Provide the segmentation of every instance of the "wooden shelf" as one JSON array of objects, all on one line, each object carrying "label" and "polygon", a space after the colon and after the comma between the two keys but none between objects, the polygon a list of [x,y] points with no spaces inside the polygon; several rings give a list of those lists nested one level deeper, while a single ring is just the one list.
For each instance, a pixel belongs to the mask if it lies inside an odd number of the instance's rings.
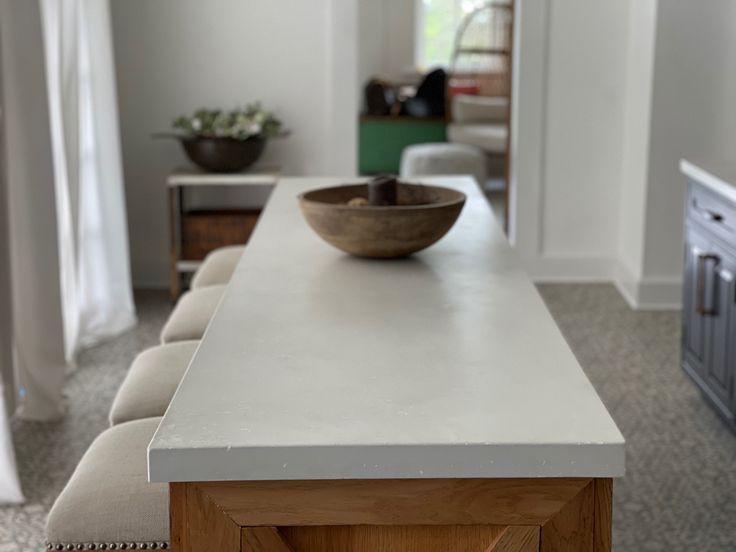
[{"label": "wooden shelf", "polygon": [[250,170],[238,173],[209,173],[195,167],[185,167],[177,169],[171,173],[167,179],[167,186],[171,187],[186,186],[237,186],[260,185],[275,185],[279,177],[279,167],[256,166]]},{"label": "wooden shelf", "polygon": [[279,169],[275,167],[256,166],[250,170],[240,173],[208,173],[193,167],[178,168],[170,174],[166,182],[168,190],[170,225],[170,294],[173,301],[177,299],[182,289],[184,276],[193,273],[207,254],[217,248],[229,245],[243,244],[247,242],[260,216],[261,208],[224,208],[186,209],[185,192],[193,189],[225,187],[274,186],[279,179]]}]

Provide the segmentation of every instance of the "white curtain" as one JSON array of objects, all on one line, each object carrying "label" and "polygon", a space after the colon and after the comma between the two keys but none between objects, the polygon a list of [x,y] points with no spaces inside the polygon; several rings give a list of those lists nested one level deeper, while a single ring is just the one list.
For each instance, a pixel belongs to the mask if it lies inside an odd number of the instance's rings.
[{"label": "white curtain", "polygon": [[24,499],[21,489],[20,483],[17,472],[12,440],[9,426],[8,413],[9,409],[6,403],[8,394],[4,392],[4,386],[0,383],[0,505],[21,503]]},{"label": "white curtain", "polygon": [[[7,268],[0,271],[0,504],[18,503],[24,501],[17,472],[8,417],[14,406],[14,377],[12,347],[12,300],[10,286],[10,271],[6,269],[10,266],[8,193],[5,157],[5,113],[2,107],[2,86],[0,86],[0,266]],[[0,85],[2,82],[2,65],[0,61]]]},{"label": "white curtain", "polygon": [[0,0],[0,37],[2,41],[2,79],[4,112],[3,121],[9,219],[10,268],[9,272],[12,302],[12,328],[5,328],[6,332],[11,332],[15,381],[6,383],[6,388],[15,391],[14,385],[18,385],[17,400],[20,413],[29,419],[42,420],[58,419],[62,414],[62,388],[67,368],[61,311],[53,171],[44,68],[39,6],[36,2],[19,2],[15,0]]},{"label": "white curtain", "polygon": [[[82,347],[118,334],[136,323],[131,289],[109,11],[107,0],[0,0],[0,36],[2,47],[2,85],[6,110],[5,127],[10,221],[10,270],[13,308],[12,323],[12,344],[15,379],[18,416],[35,420],[53,420],[63,416],[63,385],[76,353]],[[5,449],[0,432],[0,460]]]},{"label": "white curtain", "polygon": [[20,503],[24,500],[17,472],[12,440],[9,427],[8,418],[8,409],[5,403],[6,399],[6,395],[2,384],[0,384],[0,505]]},{"label": "white curtain", "polygon": [[135,324],[135,312],[131,287],[121,159],[109,4],[107,0],[40,0],[53,159],[61,285],[62,311],[67,358],[70,362],[79,348],[119,334]]}]

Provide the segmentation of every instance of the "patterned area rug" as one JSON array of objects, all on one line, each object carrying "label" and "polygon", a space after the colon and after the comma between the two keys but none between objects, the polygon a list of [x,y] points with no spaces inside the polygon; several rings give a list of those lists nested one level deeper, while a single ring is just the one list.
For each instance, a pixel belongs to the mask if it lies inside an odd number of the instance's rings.
[{"label": "patterned area rug", "polygon": [[[723,425],[679,368],[679,312],[632,312],[611,285],[544,285],[539,288],[563,333],[628,441],[626,477],[614,484],[614,551],[621,552],[673,551],[724,552],[736,551],[736,436]],[[50,424],[15,422],[13,428],[17,455],[27,502],[24,506],[0,508],[0,552],[42,551],[44,517],[83,453],[95,436],[107,426],[107,411],[116,390],[136,352],[157,342],[158,332],[171,308],[165,293],[151,292],[137,295],[140,325],[125,336],[87,351],[67,384],[68,416],[61,422]]]},{"label": "patterned area rug", "polygon": [[627,477],[614,483],[614,550],[618,552],[681,551],[736,552],[736,437],[707,405],[679,366],[680,312],[634,312],[611,285],[544,285],[540,290],[564,335],[627,441]]}]

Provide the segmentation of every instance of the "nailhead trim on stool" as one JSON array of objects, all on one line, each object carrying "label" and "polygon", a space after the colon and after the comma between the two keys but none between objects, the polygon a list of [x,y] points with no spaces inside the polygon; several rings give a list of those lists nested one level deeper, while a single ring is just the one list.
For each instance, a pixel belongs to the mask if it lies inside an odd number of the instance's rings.
[{"label": "nailhead trim on stool", "polygon": [[146,543],[132,542],[126,543],[47,543],[47,550],[63,551],[86,550],[155,550],[159,549],[164,550],[169,548],[169,542],[150,542]]}]

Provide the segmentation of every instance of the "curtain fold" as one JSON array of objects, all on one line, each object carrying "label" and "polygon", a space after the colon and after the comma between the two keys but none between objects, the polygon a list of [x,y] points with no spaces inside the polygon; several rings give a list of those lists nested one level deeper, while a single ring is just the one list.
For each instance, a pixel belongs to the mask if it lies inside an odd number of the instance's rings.
[{"label": "curtain fold", "polygon": [[9,223],[10,268],[9,272],[12,303],[12,328],[6,328],[12,335],[14,384],[9,383],[17,398],[18,414],[24,418],[42,421],[58,419],[63,413],[62,388],[68,368],[65,352],[60,290],[59,259],[57,244],[54,181],[39,6],[37,2],[18,2],[14,0],[0,0],[0,37],[2,41],[2,79],[5,116],[3,120],[4,125]]},{"label": "curtain fold", "polygon": [[24,499],[18,476],[8,416],[7,399],[7,395],[4,391],[4,386],[0,384],[0,505],[23,503]]},{"label": "curtain fold", "polygon": [[0,505],[22,503],[24,499],[18,476],[8,418],[8,411],[5,404],[6,396],[3,390],[3,386],[0,384]]},{"label": "curtain fold", "polygon": [[[7,178],[10,227],[10,282],[12,305],[12,358],[16,389],[6,382],[7,396],[17,398],[17,416],[40,421],[59,419],[64,413],[63,384],[79,349],[123,332],[136,322],[131,286],[109,9],[107,0],[0,0],[0,38],[2,46],[2,84],[6,113]],[[12,452],[0,417],[0,470]]]},{"label": "curtain fold", "polygon": [[70,362],[78,349],[119,334],[134,325],[136,320],[131,285],[116,93],[109,4],[107,0],[40,0],[53,154],[62,299],[67,358]]},{"label": "curtain fold", "polygon": [[[24,501],[18,476],[9,422],[9,416],[14,409],[14,374],[12,348],[12,299],[10,287],[10,270],[0,270],[0,505],[18,503]],[[0,56],[0,267],[10,267],[8,194],[5,153],[5,116],[2,89],[2,56]],[[2,43],[0,39],[0,52],[2,49]]]}]

